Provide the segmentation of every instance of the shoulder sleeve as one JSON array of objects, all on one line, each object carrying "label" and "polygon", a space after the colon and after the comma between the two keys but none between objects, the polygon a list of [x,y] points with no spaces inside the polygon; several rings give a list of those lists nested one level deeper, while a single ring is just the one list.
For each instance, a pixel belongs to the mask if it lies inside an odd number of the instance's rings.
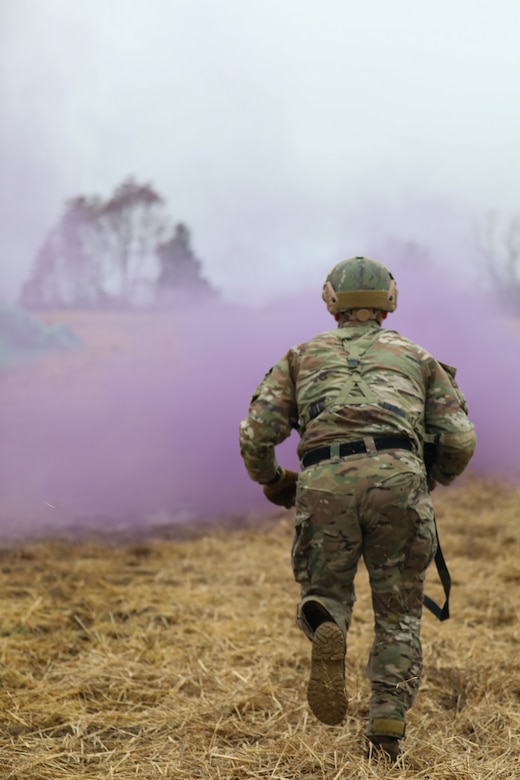
[{"label": "shoulder sleeve", "polygon": [[474,426],[469,418],[465,399],[455,380],[455,371],[452,367],[443,365],[431,358],[425,410],[425,427],[427,436],[435,442],[434,458],[431,473],[432,477],[442,484],[447,485],[463,472],[469,463],[476,447],[476,434]]},{"label": "shoulder sleeve", "polygon": [[240,452],[247,471],[251,479],[258,482],[266,482],[273,478],[277,468],[275,447],[290,435],[292,429],[297,427],[298,416],[295,395],[295,387],[292,375],[291,364],[292,353],[290,352],[268,371],[264,378],[253,394],[247,417],[240,424],[239,430]]}]

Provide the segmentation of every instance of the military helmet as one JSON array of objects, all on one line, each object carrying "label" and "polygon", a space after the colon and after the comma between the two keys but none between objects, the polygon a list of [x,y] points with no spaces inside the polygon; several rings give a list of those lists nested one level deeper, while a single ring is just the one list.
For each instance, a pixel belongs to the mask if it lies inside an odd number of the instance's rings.
[{"label": "military helmet", "polygon": [[[333,314],[354,309],[362,310],[358,312],[358,319],[369,319],[369,310],[373,309],[392,312],[397,308],[397,289],[395,281],[391,273],[384,265],[377,261],[366,257],[358,256],[337,263],[329,273],[323,288],[322,298],[326,303],[328,311]],[[365,309],[367,316],[362,316]]]}]

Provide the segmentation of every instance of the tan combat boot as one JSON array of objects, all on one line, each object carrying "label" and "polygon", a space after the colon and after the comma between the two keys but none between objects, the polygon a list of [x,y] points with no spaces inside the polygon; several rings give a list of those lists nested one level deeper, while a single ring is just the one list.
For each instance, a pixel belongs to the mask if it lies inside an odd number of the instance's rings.
[{"label": "tan combat boot", "polygon": [[314,633],[312,641],[311,672],[307,690],[308,703],[311,710],[320,721],[328,725],[337,725],[343,720],[346,714],[348,705],[345,687],[345,664],[346,642],[343,632],[335,622],[327,621],[320,624]]},{"label": "tan combat boot", "polygon": [[400,743],[400,739],[396,737],[372,735],[366,738],[368,743],[367,752],[367,758],[379,763],[395,764],[401,754]]}]

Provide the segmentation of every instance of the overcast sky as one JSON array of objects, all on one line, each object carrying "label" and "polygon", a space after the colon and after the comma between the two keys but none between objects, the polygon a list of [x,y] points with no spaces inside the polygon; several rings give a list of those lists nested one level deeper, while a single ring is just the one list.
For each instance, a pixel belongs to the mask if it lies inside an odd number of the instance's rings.
[{"label": "overcast sky", "polygon": [[129,174],[153,183],[166,198],[170,215],[191,225],[196,249],[211,280],[231,298],[258,298],[319,282],[333,263],[352,254],[372,253],[392,267],[392,257],[381,255],[400,241],[417,241],[448,266],[460,270],[472,259],[472,225],[491,209],[507,215],[520,210],[520,1],[508,0],[440,0],[429,4],[408,0],[166,0],[0,0],[0,298],[12,298],[29,271],[37,247],[60,214],[65,199],[82,193],[106,195]]}]

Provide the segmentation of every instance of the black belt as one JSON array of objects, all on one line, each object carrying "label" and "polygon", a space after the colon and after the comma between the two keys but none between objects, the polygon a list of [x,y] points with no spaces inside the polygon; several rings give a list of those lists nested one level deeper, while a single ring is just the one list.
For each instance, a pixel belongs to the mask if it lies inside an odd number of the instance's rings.
[{"label": "black belt", "polygon": [[[395,449],[406,449],[412,452],[415,448],[411,440],[401,437],[389,437],[374,437],[374,441],[376,450]],[[303,456],[301,463],[303,468],[305,468],[331,458],[331,446],[326,446],[310,451]],[[340,444],[339,449],[339,457],[344,457],[350,455],[364,453],[368,452],[364,440],[359,441],[351,442]]]}]

